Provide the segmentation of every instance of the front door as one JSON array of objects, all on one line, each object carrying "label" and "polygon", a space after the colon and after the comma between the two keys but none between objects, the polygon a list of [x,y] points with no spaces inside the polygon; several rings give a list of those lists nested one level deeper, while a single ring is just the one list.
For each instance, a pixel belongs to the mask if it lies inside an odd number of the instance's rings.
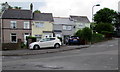
[{"label": "front door", "polygon": [[24,36],[24,43],[26,46],[27,42],[26,37],[31,35],[29,33],[25,33]]}]

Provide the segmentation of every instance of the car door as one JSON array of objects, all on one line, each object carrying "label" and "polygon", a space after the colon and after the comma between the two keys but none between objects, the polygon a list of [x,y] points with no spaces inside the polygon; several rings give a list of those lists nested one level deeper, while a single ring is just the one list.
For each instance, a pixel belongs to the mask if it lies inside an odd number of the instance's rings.
[{"label": "car door", "polygon": [[40,41],[40,47],[43,48],[50,47],[51,43],[50,38],[46,38]]},{"label": "car door", "polygon": [[52,47],[53,47],[55,42],[55,38],[50,38],[49,46]]}]

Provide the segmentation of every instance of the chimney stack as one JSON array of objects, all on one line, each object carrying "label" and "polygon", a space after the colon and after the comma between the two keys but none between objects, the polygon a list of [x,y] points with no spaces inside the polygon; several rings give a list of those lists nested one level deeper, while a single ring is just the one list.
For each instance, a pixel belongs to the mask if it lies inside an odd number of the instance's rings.
[{"label": "chimney stack", "polygon": [[33,4],[31,2],[30,6],[30,10],[33,11]]}]

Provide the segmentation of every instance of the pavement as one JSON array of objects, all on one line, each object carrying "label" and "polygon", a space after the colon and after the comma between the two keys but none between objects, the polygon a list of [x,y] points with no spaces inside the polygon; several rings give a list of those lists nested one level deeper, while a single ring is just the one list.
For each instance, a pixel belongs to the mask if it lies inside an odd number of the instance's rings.
[{"label": "pavement", "polygon": [[14,50],[2,51],[2,54],[1,52],[0,56],[18,56],[31,55],[35,55],[49,53],[53,53],[65,51],[73,50],[78,49],[87,48],[91,45],[71,45],[69,46],[65,45],[67,46],[61,46],[61,48],[56,48],[58,49],[52,48],[46,48],[38,50],[31,50],[27,49],[21,50]]}]

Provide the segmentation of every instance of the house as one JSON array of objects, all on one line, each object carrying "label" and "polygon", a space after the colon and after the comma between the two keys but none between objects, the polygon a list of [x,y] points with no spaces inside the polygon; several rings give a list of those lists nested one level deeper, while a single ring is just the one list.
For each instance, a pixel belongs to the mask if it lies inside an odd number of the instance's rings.
[{"label": "house", "polygon": [[54,23],[53,27],[54,33],[56,37],[61,37],[65,43],[65,41],[66,37],[73,36],[75,32],[75,26],[74,21],[71,21],[70,18],[66,17],[54,17]]},{"label": "house", "polygon": [[75,32],[76,32],[80,29],[82,29],[86,27],[89,27],[90,29],[90,22],[88,18],[86,17],[88,16],[72,16],[71,14],[70,19],[72,22],[73,20],[76,26],[75,27]]},{"label": "house", "polygon": [[53,37],[53,24],[54,20],[53,19],[52,13],[33,13],[33,18],[32,31],[32,36],[37,38],[37,40],[42,39],[40,38]]},{"label": "house", "polygon": [[2,17],[2,42],[5,43],[17,43],[19,38],[20,39],[22,39],[20,40],[26,44],[26,36],[30,36],[31,34],[31,25],[32,15],[32,11],[31,10],[27,10],[15,9],[6,9],[3,14]]}]

